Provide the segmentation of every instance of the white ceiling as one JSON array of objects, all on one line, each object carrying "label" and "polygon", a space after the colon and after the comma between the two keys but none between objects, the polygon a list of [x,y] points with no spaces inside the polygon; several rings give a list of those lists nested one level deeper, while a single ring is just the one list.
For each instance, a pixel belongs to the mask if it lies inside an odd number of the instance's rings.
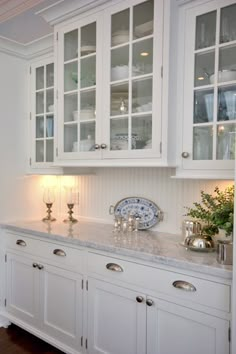
[{"label": "white ceiling", "polygon": [[53,32],[53,28],[39,15],[37,15],[37,12],[43,9],[61,2],[65,0],[0,0],[0,36],[17,42],[21,44],[27,44],[37,39],[41,38],[50,34]]}]

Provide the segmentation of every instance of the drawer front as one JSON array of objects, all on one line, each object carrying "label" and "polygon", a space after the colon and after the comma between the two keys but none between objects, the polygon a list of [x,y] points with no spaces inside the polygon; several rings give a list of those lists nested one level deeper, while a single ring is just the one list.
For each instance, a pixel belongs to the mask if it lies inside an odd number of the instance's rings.
[{"label": "drawer front", "polygon": [[90,274],[102,276],[108,279],[126,282],[144,288],[148,295],[148,291],[153,291],[173,297],[176,299],[184,300],[223,311],[228,312],[230,311],[230,286],[194,277],[179,273],[151,267],[130,262],[107,256],[105,256],[93,253],[89,253],[88,266],[88,270]]},{"label": "drawer front", "polygon": [[22,235],[12,234],[14,233],[7,233],[7,248],[19,252],[23,252],[32,256],[39,257],[47,258],[51,261],[63,266],[75,267],[81,271],[83,262],[82,259],[83,254],[80,250],[68,247],[60,244],[43,241]]}]

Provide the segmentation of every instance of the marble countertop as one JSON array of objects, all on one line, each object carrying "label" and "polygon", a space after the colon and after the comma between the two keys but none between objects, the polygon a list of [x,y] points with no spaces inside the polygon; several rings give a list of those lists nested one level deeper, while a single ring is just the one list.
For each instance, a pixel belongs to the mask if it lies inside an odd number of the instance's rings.
[{"label": "marble countertop", "polygon": [[223,266],[216,262],[216,252],[208,253],[200,253],[187,250],[180,245],[181,235],[176,235],[151,231],[127,232],[126,234],[113,232],[113,225],[84,221],[71,225],[56,221],[50,224],[39,221],[20,221],[18,222],[12,222],[1,224],[2,228],[16,232],[19,232],[47,239],[65,242],[69,244],[86,247],[97,250],[110,252],[115,255],[120,255],[132,257],[141,260],[169,266],[175,267],[228,279],[232,279],[232,266]]}]

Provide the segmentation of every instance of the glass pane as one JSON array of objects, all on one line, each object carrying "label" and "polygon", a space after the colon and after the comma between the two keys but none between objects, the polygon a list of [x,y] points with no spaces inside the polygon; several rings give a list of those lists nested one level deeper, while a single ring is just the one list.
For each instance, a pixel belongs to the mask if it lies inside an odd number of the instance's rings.
[{"label": "glass pane", "polygon": [[47,140],[46,143],[46,162],[53,162],[53,140]]},{"label": "glass pane", "polygon": [[80,120],[96,119],[96,105],[95,100],[96,94],[95,90],[89,90],[91,91],[87,91],[81,92],[80,101],[80,109],[81,107],[80,116]]},{"label": "glass pane", "polygon": [[64,126],[64,152],[67,152],[78,151],[78,139],[77,128],[77,124],[72,124],[74,125],[68,125]]},{"label": "glass pane", "polygon": [[38,117],[36,117],[36,138],[43,138],[44,136],[44,117],[42,116]]},{"label": "glass pane", "polygon": [[129,42],[129,23],[130,11],[131,10],[127,9],[125,10],[120,12],[113,15],[112,16],[112,25],[111,42],[111,46],[114,46]]},{"label": "glass pane", "polygon": [[221,14],[220,33],[220,43],[223,43],[231,41],[236,40],[236,4],[232,4],[234,5],[228,6],[226,7],[221,9]]},{"label": "glass pane", "polygon": [[46,112],[53,112],[54,110],[54,91],[53,89],[49,89],[47,90],[46,91]]},{"label": "glass pane", "polygon": [[210,51],[208,52],[207,52],[195,54],[195,87],[196,87],[204,85],[213,84],[214,83],[215,61],[215,53],[214,51]]},{"label": "glass pane", "polygon": [[64,90],[65,92],[68,91],[76,90],[78,86],[78,63],[76,62],[71,63],[65,64],[64,69]]},{"label": "glass pane", "polygon": [[228,47],[220,48],[219,55],[219,66],[218,81],[221,82],[226,82],[236,80],[236,46],[226,46]]},{"label": "glass pane", "polygon": [[81,28],[81,56],[87,55],[92,53],[96,52],[96,22],[93,23],[88,25]]},{"label": "glass pane", "polygon": [[116,115],[127,114],[128,112],[128,104],[129,106],[128,97],[128,83],[124,83],[124,84],[115,85],[111,85],[111,97],[110,108],[111,114],[112,116]]},{"label": "glass pane", "polygon": [[132,112],[143,112],[152,111],[152,79],[143,79],[141,80],[133,81],[132,88]]},{"label": "glass pane", "polygon": [[112,119],[110,122],[110,134],[111,140],[110,142],[111,150],[127,150],[128,148],[128,119],[126,118],[124,119]]},{"label": "glass pane", "polygon": [[39,114],[44,113],[44,92],[37,92],[36,95],[36,114]]},{"label": "glass pane", "polygon": [[196,27],[196,39],[195,44],[196,42],[195,48],[196,50],[204,48],[215,45],[216,35],[216,11],[215,11],[199,16],[197,16]]},{"label": "glass pane", "polygon": [[44,67],[42,66],[43,67],[36,68],[36,90],[39,90],[44,88]]},{"label": "glass pane", "polygon": [[92,123],[82,123],[80,126],[80,150],[81,152],[86,151],[94,151],[95,139],[95,122],[90,122]]},{"label": "glass pane", "polygon": [[79,119],[78,118],[78,97],[77,93],[72,93],[74,94],[68,94],[64,96],[64,121],[67,122],[75,120]]},{"label": "glass pane", "polygon": [[46,87],[50,87],[54,86],[54,64],[52,63],[47,65],[46,66]]},{"label": "glass pane", "polygon": [[36,154],[35,158],[36,162],[44,162],[44,141],[36,141]]},{"label": "glass pane", "polygon": [[53,115],[48,115],[46,118],[46,137],[53,137],[54,135],[54,119]]},{"label": "glass pane", "polygon": [[152,73],[153,67],[153,39],[147,39],[134,44],[133,47],[133,56],[132,75],[134,76]]},{"label": "glass pane", "polygon": [[230,160],[235,159],[235,153],[236,133],[236,125],[234,124],[225,124],[223,125],[218,125],[217,134],[217,159],[220,160]]},{"label": "glass pane", "polygon": [[111,81],[121,80],[123,79],[127,79],[129,75],[129,46],[123,46],[123,47],[111,50]]},{"label": "glass pane", "polygon": [[153,0],[149,0],[138,5],[134,6],[133,17],[133,39],[135,39],[150,35],[153,33],[153,20],[154,6],[154,2]]},{"label": "glass pane", "polygon": [[212,154],[213,148],[213,128],[212,126],[209,126],[205,127],[194,127],[193,130],[193,160],[212,160],[213,156]]},{"label": "glass pane", "polygon": [[81,76],[80,80],[81,88],[89,87],[92,86],[96,85],[96,56],[92,56],[92,57],[85,58],[81,60],[81,66],[80,70]]},{"label": "glass pane", "polygon": [[213,121],[213,117],[214,97],[213,89],[209,89],[211,90],[201,90],[195,91],[194,96],[194,123],[198,123],[211,122]]},{"label": "glass pane", "polygon": [[69,32],[64,35],[64,61],[70,60],[74,59],[78,57],[78,30],[74,30],[70,32]]},{"label": "glass pane", "polygon": [[146,115],[148,116],[144,116],[132,117],[132,149],[151,149],[152,147],[152,116],[150,115]]},{"label": "glass pane", "polygon": [[234,85],[235,86],[230,86],[222,87],[218,89],[218,115],[217,120],[220,121],[235,120],[236,118],[236,86]]}]

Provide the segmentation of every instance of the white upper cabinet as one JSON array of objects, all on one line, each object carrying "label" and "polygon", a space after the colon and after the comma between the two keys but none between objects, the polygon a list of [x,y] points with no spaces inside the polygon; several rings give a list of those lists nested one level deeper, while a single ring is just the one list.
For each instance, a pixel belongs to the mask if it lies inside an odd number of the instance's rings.
[{"label": "white upper cabinet", "polygon": [[180,62],[183,69],[179,71],[182,77],[183,89],[178,95],[184,97],[178,101],[182,107],[179,112],[183,118],[182,132],[183,132],[182,146],[179,152],[181,161],[181,174],[200,176],[211,176],[215,178],[228,178],[233,177],[233,170],[235,155],[236,119],[236,2],[231,0],[210,1],[197,6],[189,5],[182,12],[185,25],[180,32],[184,33],[184,56]]},{"label": "white upper cabinet", "polygon": [[149,161],[150,165],[160,164],[161,159],[164,166],[163,157],[161,153],[161,145],[164,139],[164,149],[167,149],[166,138],[162,136],[162,72],[163,10],[163,0],[136,1],[131,0],[119,2],[115,5],[104,8],[97,12],[78,17],[76,21],[58,25],[55,29],[58,39],[56,43],[56,50],[58,89],[57,111],[58,121],[58,155],[56,160],[58,164],[97,165],[109,165],[112,158],[114,164],[124,164],[137,160],[142,164]]}]

